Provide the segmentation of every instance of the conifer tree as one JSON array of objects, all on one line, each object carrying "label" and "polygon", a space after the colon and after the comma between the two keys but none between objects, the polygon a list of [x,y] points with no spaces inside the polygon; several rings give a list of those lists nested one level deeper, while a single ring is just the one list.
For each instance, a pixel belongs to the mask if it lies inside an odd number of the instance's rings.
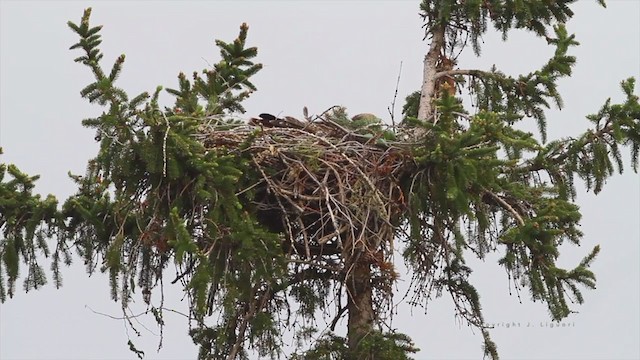
[{"label": "conifer tree", "polygon": [[[571,311],[568,300],[583,303],[581,287],[595,288],[595,274],[589,269],[600,248],[595,246],[576,267],[565,269],[556,264],[562,242],[580,243],[581,236],[574,183],[578,178],[598,194],[610,176],[623,170],[622,150],[630,150],[633,170],[637,173],[640,144],[640,107],[633,77],[620,83],[627,100],[617,105],[608,100],[597,113],[586,116],[593,125],[583,133],[547,142],[545,108],[563,105],[556,82],[570,75],[575,61],[570,48],[579,44],[564,25],[573,15],[569,1],[422,0],[420,10],[429,47],[424,59],[423,88],[407,97],[400,126],[387,129],[376,117],[350,117],[342,106],[303,121],[265,116],[250,125],[237,119],[244,101],[256,88],[250,78],[263,68],[256,61],[257,49],[247,45],[248,26],[243,23],[234,42],[215,41],[222,59],[211,68],[191,75],[179,74],[173,107],[162,107],[158,100],[162,87],[132,97],[116,85],[126,59],[122,54],[108,70],[102,60],[100,26],[90,26],[90,8],[85,11],[80,23],[67,23],[80,39],[71,49],[82,53],[75,61],[89,68],[95,79],[80,94],[105,109],[101,116],[84,120],[82,124],[95,130],[100,147],[83,176],[71,175],[79,190],[60,205],[52,195],[44,199],[32,192],[36,178],[23,174],[15,165],[0,165],[0,301],[12,297],[22,264],[26,265],[25,292],[46,284],[46,272],[38,262],[39,254],[52,258],[51,271],[56,287],[61,286],[60,263],[71,264],[73,247],[91,275],[96,269],[109,273],[111,296],[125,309],[133,298],[140,295],[162,328],[165,304],[152,301],[171,263],[179,269],[173,281],[183,283],[195,324],[189,334],[200,347],[199,359],[244,359],[251,349],[264,356],[282,357],[282,333],[293,330],[301,340],[310,339],[319,331],[313,320],[319,312],[333,312],[328,332],[290,359],[409,359],[417,350],[407,335],[383,330],[382,324],[397,277],[391,258],[395,245],[402,248],[416,302],[425,302],[431,295],[449,292],[456,303],[456,313],[481,330],[485,355],[498,359],[498,351],[484,323],[478,292],[471,282],[467,257],[499,252],[501,265],[516,284],[547,305],[553,320],[563,320]],[[505,41],[510,30],[521,29],[546,40],[556,53],[538,70],[511,77],[495,69],[459,69],[455,57],[468,48],[480,55],[480,38],[491,26],[502,33]],[[517,130],[516,123],[535,120],[539,134]],[[457,94],[468,91],[477,109],[465,109]],[[333,333],[340,318],[347,317],[346,338]],[[141,358],[144,354],[129,340],[129,348]]]}]

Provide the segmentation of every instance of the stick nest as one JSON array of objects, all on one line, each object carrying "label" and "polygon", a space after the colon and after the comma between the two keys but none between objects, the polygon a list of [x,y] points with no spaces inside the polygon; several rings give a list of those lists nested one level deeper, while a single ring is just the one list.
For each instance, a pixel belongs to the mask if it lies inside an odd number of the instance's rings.
[{"label": "stick nest", "polygon": [[251,193],[250,201],[257,211],[258,220],[271,231],[284,234],[283,247],[293,261],[333,268],[357,261],[366,261],[383,271],[391,266],[388,258],[393,252],[393,239],[399,217],[407,205],[400,183],[407,170],[408,151],[397,143],[381,142],[381,133],[351,129],[318,115],[315,119],[298,120],[290,117],[253,119],[248,123],[232,125],[213,121],[201,126],[197,138],[208,149],[229,153],[248,155],[260,178],[258,182],[240,191],[238,195]]}]

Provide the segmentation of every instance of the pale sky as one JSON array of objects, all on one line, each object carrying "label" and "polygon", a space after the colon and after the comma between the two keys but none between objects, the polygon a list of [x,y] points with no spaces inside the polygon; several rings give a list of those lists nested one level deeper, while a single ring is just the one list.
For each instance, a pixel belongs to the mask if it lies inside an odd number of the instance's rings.
[{"label": "pale sky", "polygon": [[[87,160],[96,153],[93,131],[82,128],[80,120],[99,114],[101,109],[82,100],[78,92],[92,80],[89,69],[72,61],[80,53],[67,50],[78,39],[66,26],[68,19],[78,23],[85,7],[93,6],[92,25],[104,24],[102,48],[107,69],[121,52],[127,56],[119,83],[131,96],[158,86],[177,87],[177,73],[199,71],[220,60],[213,39],[234,40],[242,21],[250,25],[248,44],[259,47],[258,61],[266,65],[253,81],[259,90],[246,102],[247,118],[265,112],[301,117],[303,105],[316,114],[335,104],[346,105],[351,114],[369,112],[388,118],[387,109],[393,97],[399,65],[403,61],[397,110],[402,108],[404,96],[420,87],[422,59],[428,45],[423,41],[417,1],[298,2],[236,1],[93,2],[85,1],[1,1],[0,6],[0,144],[4,150],[0,163],[14,163],[29,174],[41,174],[37,189],[42,194],[52,193],[62,200],[75,191],[66,173],[83,174]],[[496,263],[496,255],[482,262],[470,261],[488,323],[511,325],[490,331],[503,359],[640,359],[640,177],[632,172],[625,152],[627,173],[611,178],[599,196],[580,190],[578,201],[583,213],[582,230],[585,235],[581,247],[563,246],[560,263],[572,267],[598,243],[603,248],[593,267],[598,279],[597,290],[584,290],[585,303],[558,328],[551,328],[546,306],[529,301],[528,294],[510,296],[506,274]],[[127,346],[127,330],[123,322],[90,311],[121,317],[120,304],[110,301],[108,279],[100,273],[88,279],[80,260],[63,271],[64,287],[56,291],[51,283],[41,290],[19,294],[0,306],[0,359],[136,359]],[[572,78],[560,82],[566,108],[548,112],[549,139],[580,134],[589,124],[583,116],[597,111],[608,97],[621,102],[620,80],[633,76],[640,79],[640,0],[608,0],[608,10],[598,7],[596,1],[580,0],[574,7],[577,16],[566,25],[582,45],[571,52],[579,58]],[[401,332],[408,333],[422,350],[415,359],[481,359],[481,334],[455,320],[451,300],[446,294],[429,304],[429,313],[400,304],[392,324]],[[543,41],[522,33],[513,33],[506,44],[495,34],[486,35],[481,59],[468,54],[460,59],[461,66],[486,69],[495,64],[508,75],[536,70],[554,50]],[[159,338],[151,317],[141,320],[152,332],[140,327],[142,338],[128,330],[137,347],[147,353],[146,359],[195,359],[198,350],[187,334],[187,324],[183,317],[167,313],[163,350],[156,352]],[[181,289],[168,287],[165,292],[168,307],[185,310]],[[399,288],[403,288],[411,277],[403,273]],[[163,94],[164,105],[171,105],[172,97]],[[135,311],[143,309],[139,299]]]}]

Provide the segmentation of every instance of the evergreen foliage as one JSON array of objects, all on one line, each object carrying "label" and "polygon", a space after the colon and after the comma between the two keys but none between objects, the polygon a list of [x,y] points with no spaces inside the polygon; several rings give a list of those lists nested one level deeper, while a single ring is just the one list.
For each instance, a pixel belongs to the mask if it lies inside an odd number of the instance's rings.
[{"label": "evergreen foliage", "polygon": [[420,350],[415,348],[411,340],[407,335],[393,332],[387,333],[375,332],[369,335],[359,348],[355,349],[349,349],[346,338],[338,336],[332,333],[327,333],[316,340],[311,349],[305,351],[301,354],[294,354],[289,358],[292,360],[311,360],[354,359],[373,358],[381,360],[410,360],[409,354],[415,353]]},{"label": "evergreen foliage", "polygon": [[0,228],[1,232],[0,245],[0,301],[4,302],[8,294],[11,298],[15,292],[15,283],[19,276],[20,262],[24,263],[27,267],[27,273],[24,277],[23,287],[26,292],[40,287],[46,284],[46,273],[42,266],[37,262],[37,255],[52,256],[51,270],[56,288],[61,285],[60,260],[68,265],[72,262],[69,249],[58,243],[53,254],[50,248],[49,239],[55,239],[58,235],[63,222],[58,210],[58,203],[54,196],[50,195],[43,199],[32,191],[39,176],[29,176],[21,171],[14,165],[8,165],[0,164]]},{"label": "evergreen foliage", "polygon": [[[199,359],[247,359],[247,349],[254,349],[262,356],[280,357],[283,332],[300,326],[299,339],[312,339],[317,330],[313,321],[318,311],[331,311],[330,302],[344,295],[348,271],[332,265],[357,263],[338,247],[330,256],[320,253],[323,266],[297,267],[284,239],[284,231],[265,219],[256,203],[262,195],[255,184],[280,172],[260,173],[247,150],[262,133],[258,127],[237,146],[208,147],[195,136],[205,125],[227,130],[243,124],[232,117],[245,111],[241,104],[256,88],[250,80],[263,66],[254,62],[258,49],[246,46],[248,27],[244,23],[234,42],[215,41],[222,59],[210,69],[178,76],[178,88],[166,90],[176,98],[173,107],[163,109],[157,101],[163,87],[131,97],[116,85],[126,57],[119,56],[107,72],[103,67],[100,26],[90,27],[90,9],[86,10],[79,24],[67,24],[81,39],[70,48],[83,51],[75,61],[88,67],[95,79],[80,92],[82,97],[105,108],[99,117],[82,120],[83,125],[95,129],[100,146],[97,156],[89,161],[85,176],[70,175],[79,190],[60,206],[53,195],[44,199],[33,193],[35,179],[12,165],[0,165],[0,301],[13,296],[21,265],[26,265],[25,291],[45,285],[46,273],[38,261],[41,256],[53,258],[51,269],[56,287],[61,286],[60,261],[70,265],[74,247],[91,274],[98,269],[109,274],[112,300],[120,301],[125,310],[137,289],[162,328],[164,304],[152,302],[152,293],[162,286],[166,267],[173,263],[180,269],[173,281],[182,283],[190,301],[190,314],[197,322],[189,334],[200,347]],[[413,305],[424,306],[432,298],[447,291],[456,303],[457,314],[482,331],[485,354],[497,359],[498,353],[483,319],[479,294],[469,279],[473,270],[466,264],[467,255],[482,259],[489,253],[500,252],[500,263],[518,288],[527,288],[533,300],[545,302],[554,321],[563,319],[572,311],[569,302],[583,303],[580,287],[595,288],[595,274],[589,269],[600,249],[597,245],[574,268],[562,269],[557,263],[562,242],[580,243],[580,209],[574,204],[576,176],[597,194],[610,176],[623,171],[622,150],[630,149],[633,171],[638,171],[640,143],[640,106],[632,77],[620,83],[626,98],[620,105],[607,100],[598,113],[586,117],[594,127],[576,136],[547,142],[545,108],[563,105],[556,81],[570,75],[576,59],[568,53],[578,43],[563,24],[574,15],[569,6],[572,1],[425,0],[420,4],[427,38],[434,39],[439,31],[446,41],[441,44],[434,112],[430,119],[418,119],[421,92],[410,94],[403,109],[404,118],[398,134],[385,128],[379,119],[366,116],[350,119],[345,108],[337,106],[325,115],[327,121],[346,131],[359,144],[404,155],[404,175],[397,179],[402,196],[397,207],[404,209],[393,221],[394,237],[402,242],[404,261],[412,272]],[[556,48],[553,57],[539,69],[523,75],[509,76],[496,69],[468,70],[442,66],[467,46],[461,39],[468,36],[474,51],[480,53],[479,39],[491,25],[506,37],[511,29],[527,29]],[[292,355],[292,359],[407,359],[417,350],[406,335],[382,331],[377,326],[352,347],[350,340],[331,333],[321,334],[310,349]],[[384,304],[397,275],[381,260],[370,272],[377,322],[383,316]],[[478,110],[471,114],[454,95],[465,84]],[[515,128],[513,124],[530,119],[538,122],[539,136]],[[297,147],[311,167],[323,159],[303,144]],[[382,239],[376,250],[388,253],[392,239]],[[402,141],[402,134],[419,133],[417,141]],[[129,340],[129,348],[141,358],[144,354]],[[330,330],[345,311],[340,307]]]}]

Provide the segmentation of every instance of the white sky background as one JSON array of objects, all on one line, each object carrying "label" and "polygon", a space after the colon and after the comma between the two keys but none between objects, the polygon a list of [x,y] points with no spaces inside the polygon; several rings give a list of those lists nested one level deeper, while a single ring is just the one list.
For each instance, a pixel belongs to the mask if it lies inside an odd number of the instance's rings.
[{"label": "white sky background", "polygon": [[[67,177],[67,170],[80,175],[96,150],[93,131],[82,128],[80,120],[99,114],[101,109],[82,100],[78,92],[92,80],[89,69],[72,61],[81,52],[66,50],[78,40],[65,24],[69,20],[78,23],[85,7],[93,6],[92,25],[105,25],[102,32],[105,69],[123,52],[127,57],[118,85],[133,96],[143,91],[153,91],[157,85],[177,87],[177,73],[201,70],[220,60],[213,39],[234,40],[243,21],[250,25],[248,44],[259,48],[258,60],[266,66],[253,80],[259,90],[245,103],[248,117],[264,112],[300,116],[304,105],[317,114],[334,104],[346,105],[350,113],[371,112],[388,119],[387,109],[393,96],[399,64],[403,61],[396,117],[404,102],[404,97],[421,86],[422,60],[428,44],[423,41],[417,1],[301,2],[83,2],[0,1],[0,144],[4,150],[0,163],[14,163],[30,175],[41,174],[37,189],[42,194],[52,193],[62,200],[74,192],[74,185]],[[627,165],[625,175],[613,177],[599,196],[580,191],[578,202],[582,209],[584,238],[582,247],[565,246],[559,262],[572,267],[598,243],[603,248],[593,267],[598,279],[598,289],[584,292],[586,302],[558,328],[540,326],[550,322],[545,305],[530,302],[527,292],[522,295],[522,304],[510,294],[506,275],[491,258],[484,263],[470,260],[488,323],[520,323],[520,327],[498,327],[491,332],[504,359],[640,359],[640,180]],[[25,294],[17,283],[18,294],[0,306],[0,359],[136,359],[127,349],[125,323],[92,312],[121,316],[119,304],[109,300],[108,278],[99,273],[88,279],[79,259],[63,272],[64,286],[58,291],[50,283],[43,289]],[[559,83],[566,109],[548,112],[549,139],[579,134],[589,125],[583,116],[597,111],[608,96],[619,102],[623,97],[618,82],[630,76],[640,78],[640,0],[610,0],[604,10],[593,1],[583,0],[574,6],[577,15],[568,25],[568,31],[576,34],[581,46],[571,51],[579,58],[572,78]],[[454,319],[452,303],[446,295],[430,304],[428,316],[421,310],[401,305],[392,325],[411,336],[421,351],[415,359],[481,359],[481,335]],[[522,33],[512,33],[507,44],[494,34],[486,36],[482,58],[475,58],[470,51],[460,59],[461,66],[487,69],[494,63],[509,75],[537,69],[554,51],[544,41]],[[186,320],[167,312],[163,351],[155,352],[159,338],[141,327],[142,338],[128,332],[136,345],[147,353],[147,359],[195,359],[197,351],[187,334]],[[168,307],[185,309],[181,290],[177,287],[165,289]],[[171,106],[172,98],[166,93],[160,99]],[[156,331],[151,318],[142,321]]]}]

